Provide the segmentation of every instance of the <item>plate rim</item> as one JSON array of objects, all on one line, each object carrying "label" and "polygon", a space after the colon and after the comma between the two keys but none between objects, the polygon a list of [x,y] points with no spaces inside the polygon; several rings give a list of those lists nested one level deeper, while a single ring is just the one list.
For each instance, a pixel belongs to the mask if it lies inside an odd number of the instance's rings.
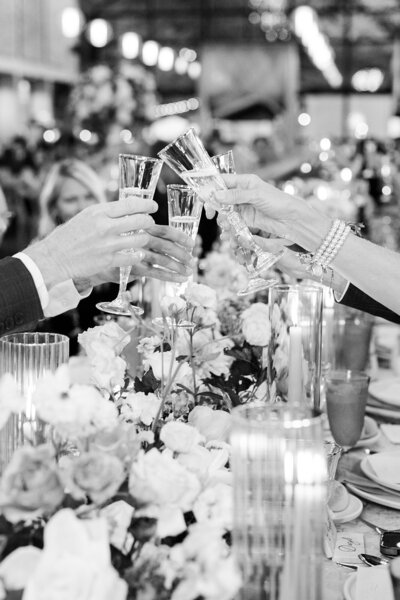
[{"label": "plate rim", "polygon": [[[332,511],[332,519],[336,525],[337,524],[345,523],[355,519],[361,514],[363,509],[363,505],[362,501],[358,497],[353,494],[349,493],[350,500],[348,506],[342,511],[336,513]],[[350,505],[351,503],[355,504],[351,513],[346,516],[346,512],[349,512],[351,507]],[[339,516],[343,513],[343,517]]]},{"label": "plate rim", "polygon": [[394,500],[393,503],[391,500],[381,499],[381,497],[370,492],[367,492],[358,488],[352,484],[347,482],[346,486],[353,494],[370,501],[380,505],[400,511],[400,498],[398,501]]},{"label": "plate rim", "polygon": [[[400,492],[400,484],[393,484],[381,479],[374,473],[373,469],[369,463],[370,460],[374,455],[370,456],[367,456],[360,461],[360,467],[363,472],[368,478],[377,483],[385,486],[396,492]],[[378,453],[381,455],[391,455],[396,454],[400,456],[400,450],[393,450],[391,451],[385,451]],[[368,463],[370,468],[367,467]]]},{"label": "plate rim", "polygon": [[373,393],[372,389],[377,386],[385,386],[389,382],[395,381],[399,383],[399,390],[400,388],[400,377],[396,376],[390,378],[377,380],[370,383],[368,391],[369,395],[382,403],[386,405],[400,407],[400,394],[399,396],[399,400],[396,402],[384,400],[380,397]]}]

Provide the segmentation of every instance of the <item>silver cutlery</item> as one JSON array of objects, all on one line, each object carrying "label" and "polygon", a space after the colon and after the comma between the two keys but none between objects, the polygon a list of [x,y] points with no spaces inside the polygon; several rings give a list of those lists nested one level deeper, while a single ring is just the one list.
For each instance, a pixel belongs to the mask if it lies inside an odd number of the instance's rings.
[{"label": "silver cutlery", "polygon": [[357,556],[362,560],[362,562],[369,566],[388,565],[390,561],[384,558],[378,556],[365,553],[362,553]]}]

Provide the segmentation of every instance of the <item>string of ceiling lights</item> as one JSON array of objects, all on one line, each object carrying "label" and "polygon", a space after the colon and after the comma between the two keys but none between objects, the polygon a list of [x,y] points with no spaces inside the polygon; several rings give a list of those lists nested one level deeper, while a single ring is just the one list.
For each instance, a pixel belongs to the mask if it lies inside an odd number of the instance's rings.
[{"label": "string of ceiling lights", "polygon": [[[176,50],[168,46],[161,46],[156,40],[143,40],[139,34],[133,31],[123,33],[119,41],[120,43],[121,55],[128,60],[140,59],[145,66],[154,67],[166,72],[174,69],[178,75],[186,75],[192,79],[197,79],[201,73],[201,65],[197,58],[197,54],[195,50],[186,47]],[[61,23],[63,35],[68,38],[75,39],[80,35],[84,28],[86,36],[90,44],[97,48],[104,48],[113,38],[113,33],[111,25],[108,21],[98,18],[84,24],[83,14],[76,7],[68,7],[63,10]]]}]

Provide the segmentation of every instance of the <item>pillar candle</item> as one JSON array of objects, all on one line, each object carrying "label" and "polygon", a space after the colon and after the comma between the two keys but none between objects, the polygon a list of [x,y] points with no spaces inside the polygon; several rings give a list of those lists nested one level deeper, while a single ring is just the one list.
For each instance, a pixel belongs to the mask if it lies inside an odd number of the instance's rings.
[{"label": "pillar candle", "polygon": [[294,325],[289,328],[289,351],[288,374],[288,402],[295,404],[296,403],[301,403],[303,398],[303,361],[302,338],[302,330],[300,326]]}]

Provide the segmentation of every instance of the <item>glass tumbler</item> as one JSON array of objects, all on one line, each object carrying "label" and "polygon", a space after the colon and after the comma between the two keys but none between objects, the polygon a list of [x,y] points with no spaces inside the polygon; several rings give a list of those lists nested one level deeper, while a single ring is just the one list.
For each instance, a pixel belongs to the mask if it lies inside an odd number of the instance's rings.
[{"label": "glass tumbler", "polygon": [[31,401],[38,381],[49,372],[55,372],[59,366],[69,361],[69,340],[67,336],[55,333],[33,332],[31,333],[15,333],[0,338],[0,375],[10,373],[15,380],[20,392],[26,401],[25,411],[21,414],[11,416],[6,426],[0,433],[1,468],[3,469],[9,461],[15,449],[21,445],[27,440],[34,444],[43,441],[43,426],[36,414],[35,407]]},{"label": "glass tumbler", "polygon": [[243,586],[239,596],[240,600],[320,600],[322,596],[321,565],[327,478],[326,454],[323,443],[321,415],[306,407],[277,404],[247,404],[232,410],[233,422],[231,437],[234,499],[233,552],[242,576]]}]

